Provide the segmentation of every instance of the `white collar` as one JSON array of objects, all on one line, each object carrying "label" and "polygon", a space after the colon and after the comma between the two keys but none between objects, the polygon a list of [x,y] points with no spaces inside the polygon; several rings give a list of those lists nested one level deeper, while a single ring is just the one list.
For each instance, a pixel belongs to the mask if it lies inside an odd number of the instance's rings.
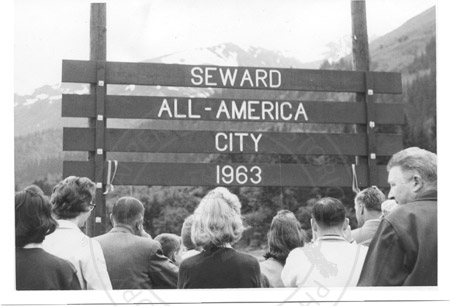
[{"label": "white collar", "polygon": [[24,246],[22,247],[26,249],[39,248],[43,248],[42,243],[30,243]]},{"label": "white collar", "polygon": [[325,240],[332,241],[330,240],[339,241],[344,241],[349,242],[346,239],[341,236],[335,235],[323,235],[323,236],[316,238],[315,242],[319,241],[320,240]]},{"label": "white collar", "polygon": [[58,226],[59,228],[72,229],[78,229],[76,230],[81,231],[81,229],[74,223],[68,220],[60,219],[57,220],[59,226]]},{"label": "white collar", "polygon": [[377,219],[370,219],[366,221],[365,222],[365,223],[370,222],[381,222],[381,218]]}]

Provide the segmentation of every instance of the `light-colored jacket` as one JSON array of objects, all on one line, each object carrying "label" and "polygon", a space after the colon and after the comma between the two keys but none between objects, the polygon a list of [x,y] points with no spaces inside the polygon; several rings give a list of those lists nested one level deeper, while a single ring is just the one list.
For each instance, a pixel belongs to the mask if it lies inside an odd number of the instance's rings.
[{"label": "light-colored jacket", "polygon": [[367,220],[363,225],[363,226],[354,230],[352,230],[351,234],[356,243],[366,245],[364,246],[369,246],[371,241],[375,234],[380,224],[381,220],[382,219],[370,219],[372,220]]},{"label": "light-colored jacket", "polygon": [[283,270],[281,276],[282,280],[286,287],[315,287],[319,286],[330,287],[341,287],[356,286],[358,281],[367,252],[368,247],[354,243],[350,243],[343,238],[338,236],[331,236],[329,237],[320,237],[313,243],[292,250],[288,256]]},{"label": "light-colored jacket", "polygon": [[57,229],[51,234],[46,237],[43,243],[43,248],[48,252],[54,255],[67,260],[73,264],[77,271],[77,276],[81,285],[81,289],[86,290],[112,290],[112,286],[110,280],[107,270],[104,255],[102,249],[99,243],[85,235],[75,223],[65,220],[57,220],[59,225]]}]

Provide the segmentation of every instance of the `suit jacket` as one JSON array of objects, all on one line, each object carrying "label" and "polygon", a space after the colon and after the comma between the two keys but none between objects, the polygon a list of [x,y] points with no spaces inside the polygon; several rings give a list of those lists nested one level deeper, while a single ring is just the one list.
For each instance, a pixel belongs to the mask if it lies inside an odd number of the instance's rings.
[{"label": "suit jacket", "polygon": [[378,230],[371,243],[358,284],[358,286],[437,286],[437,191],[431,191],[422,195],[413,202],[400,205],[383,219]]},{"label": "suit jacket", "polygon": [[356,229],[351,231],[352,237],[356,242],[356,243],[361,244],[368,246],[369,246],[371,241],[377,230],[380,224],[381,220],[379,219],[371,219],[373,220],[368,220],[364,223],[362,227]]},{"label": "suit jacket", "polygon": [[171,262],[168,258],[163,255],[162,249],[160,243],[149,238],[134,235],[130,230],[124,227],[116,226],[109,233],[93,238],[100,243],[104,254],[107,268],[111,281],[113,289],[155,289],[176,288],[178,277],[178,267]]}]

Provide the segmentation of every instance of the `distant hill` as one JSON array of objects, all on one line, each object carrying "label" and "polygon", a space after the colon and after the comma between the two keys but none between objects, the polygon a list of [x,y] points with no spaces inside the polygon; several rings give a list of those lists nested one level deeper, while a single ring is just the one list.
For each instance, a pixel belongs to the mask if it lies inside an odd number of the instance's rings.
[{"label": "distant hill", "polygon": [[[52,86],[48,85],[35,90],[32,95],[15,95],[15,179],[17,187],[22,187],[36,179],[48,176],[56,177],[61,174],[62,158],[71,154],[62,152],[62,126],[86,126],[88,119],[61,118],[61,93],[87,94],[89,89],[85,84],[63,84]],[[402,72],[404,82],[405,92],[401,99],[413,99],[407,85],[425,76],[432,77],[433,64],[435,69],[435,59],[427,62],[433,51],[433,40],[436,32],[435,23],[435,7],[413,18],[394,31],[369,43],[373,70]],[[351,66],[341,66],[337,63],[325,65],[321,62],[311,63],[302,63],[293,58],[285,56],[279,52],[252,47],[245,49],[230,43],[203,49],[190,50],[144,61],[161,63],[198,64],[237,66],[300,68],[315,69],[321,67],[325,69],[351,69]],[[108,94],[135,95],[172,95],[206,97],[219,97],[224,93],[221,89],[163,88],[136,86],[108,86]],[[410,109],[420,109],[420,100],[410,104],[415,106],[408,108],[409,124],[407,132],[414,130],[417,135],[421,133],[424,121],[428,136],[416,136],[424,138],[432,137],[433,122],[430,118],[435,110],[435,98],[434,105],[422,118],[414,117],[415,112]],[[130,126],[153,127],[162,127],[164,123],[131,120],[125,124]],[[269,91],[264,93],[267,97],[298,98],[301,93],[296,96],[289,96],[282,92],[273,93]],[[195,128],[195,124],[183,122],[171,122],[173,128]],[[228,92],[231,95],[251,96],[253,92],[247,91]],[[433,93],[433,84],[422,85],[426,87]],[[407,136],[409,143],[415,143],[412,137]],[[341,60],[351,63],[349,56]],[[110,126],[114,126],[116,122],[111,122]],[[433,101],[427,101],[433,106]],[[219,124],[214,128],[221,128]],[[413,118],[418,121],[414,124]]]},{"label": "distant hill", "polygon": [[397,29],[377,39],[370,43],[370,53],[371,61],[376,63],[374,70],[383,71],[387,71],[406,72],[407,66],[411,64],[416,57],[424,53],[427,44],[436,34],[436,9],[433,7],[409,20]]},{"label": "distant hill", "polygon": [[[436,126],[436,26],[435,18],[436,9],[433,7],[413,18],[397,29],[373,41],[369,46],[371,58],[371,70],[402,72],[402,85],[403,91],[402,95],[382,95],[376,96],[376,101],[396,103],[405,103],[405,124],[402,129],[405,147],[416,146],[435,152],[437,146],[436,137],[437,133]],[[351,56],[348,56],[335,63],[322,62],[321,69],[348,70],[352,67]]]}]

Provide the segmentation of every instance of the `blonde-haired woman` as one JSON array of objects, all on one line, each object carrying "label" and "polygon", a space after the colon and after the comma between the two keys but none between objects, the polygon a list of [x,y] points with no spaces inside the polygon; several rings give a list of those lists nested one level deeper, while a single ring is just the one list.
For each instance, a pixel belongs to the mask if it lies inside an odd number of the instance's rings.
[{"label": "blonde-haired woman", "polygon": [[204,197],[195,211],[191,231],[191,237],[194,244],[203,248],[202,252],[182,261],[179,272],[178,288],[244,288],[261,287],[261,274],[259,264],[255,257],[235,250],[230,246],[240,239],[244,228],[240,213],[241,205],[237,196],[221,186],[211,191]]}]

